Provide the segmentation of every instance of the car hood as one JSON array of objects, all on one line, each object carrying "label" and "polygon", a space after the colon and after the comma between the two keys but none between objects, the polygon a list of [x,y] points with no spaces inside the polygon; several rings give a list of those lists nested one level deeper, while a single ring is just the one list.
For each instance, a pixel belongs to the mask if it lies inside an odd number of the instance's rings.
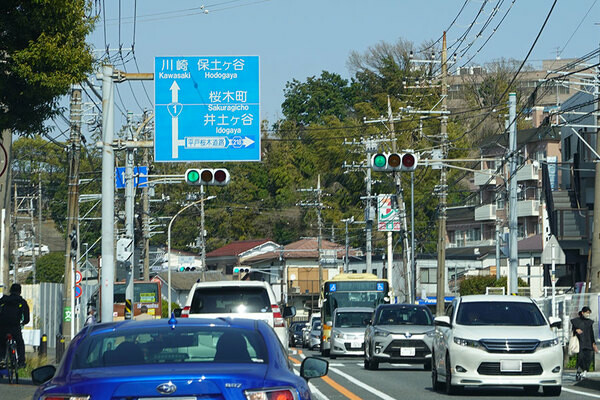
[{"label": "car hood", "polygon": [[[246,389],[254,389],[267,386],[290,385],[286,381],[266,379],[268,367],[266,364],[211,364],[207,365],[197,364],[170,366],[151,366],[121,367],[90,369],[73,371],[65,383],[53,379],[46,388],[52,392],[51,386],[64,384],[71,388],[71,393],[78,393],[94,395],[103,398],[156,397],[166,394],[172,396],[187,396],[236,398],[240,395],[227,394],[233,392],[238,393]],[[157,389],[160,385],[170,383],[176,386],[176,390],[171,393],[161,393]]]},{"label": "car hood", "polygon": [[556,337],[547,325],[539,326],[497,326],[499,325],[487,326],[455,325],[453,335],[455,337],[477,340],[484,339],[526,339],[547,340]]},{"label": "car hood", "polygon": [[374,325],[375,329],[389,332],[393,334],[402,334],[406,333],[417,334],[422,334],[434,330],[434,325],[415,325],[403,324],[401,325]]}]

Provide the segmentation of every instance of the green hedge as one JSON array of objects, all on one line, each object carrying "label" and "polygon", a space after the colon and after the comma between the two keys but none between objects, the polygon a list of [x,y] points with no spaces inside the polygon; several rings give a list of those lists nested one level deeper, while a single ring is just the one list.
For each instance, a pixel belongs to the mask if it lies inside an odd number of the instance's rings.
[{"label": "green hedge", "polygon": [[[461,296],[467,295],[482,294],[486,294],[486,287],[505,287],[507,291],[507,277],[501,277],[498,281],[494,275],[486,275],[484,276],[474,276],[466,277],[460,284],[459,292]],[[523,287],[527,286],[527,283],[521,279],[518,279],[518,286]]]}]

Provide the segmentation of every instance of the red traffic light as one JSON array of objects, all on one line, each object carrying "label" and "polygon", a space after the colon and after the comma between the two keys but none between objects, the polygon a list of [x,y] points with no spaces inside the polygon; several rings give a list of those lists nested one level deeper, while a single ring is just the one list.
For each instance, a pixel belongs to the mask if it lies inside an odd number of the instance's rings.
[{"label": "red traffic light", "polygon": [[402,158],[402,167],[406,169],[411,169],[415,166],[416,162],[414,155],[410,153],[406,153]]}]

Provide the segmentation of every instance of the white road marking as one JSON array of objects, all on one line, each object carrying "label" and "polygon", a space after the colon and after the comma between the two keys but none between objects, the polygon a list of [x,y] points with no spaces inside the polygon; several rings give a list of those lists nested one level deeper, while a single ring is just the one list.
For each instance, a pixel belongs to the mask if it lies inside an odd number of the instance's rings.
[{"label": "white road marking", "polygon": [[596,398],[600,398],[600,395],[590,393],[581,391],[573,390],[574,389],[565,388],[563,385],[562,391],[567,391],[565,392],[573,393],[585,396]]},{"label": "white road marking", "polygon": [[319,400],[328,400],[327,397],[322,394],[313,384],[309,382],[309,386],[312,395],[316,395],[315,397]]},{"label": "white road marking", "polygon": [[368,391],[382,399],[387,400],[396,400],[395,398],[388,395],[368,385],[361,382],[356,378],[352,376],[347,374],[336,368],[329,368],[329,370],[334,372],[343,377],[349,380],[354,384]]}]

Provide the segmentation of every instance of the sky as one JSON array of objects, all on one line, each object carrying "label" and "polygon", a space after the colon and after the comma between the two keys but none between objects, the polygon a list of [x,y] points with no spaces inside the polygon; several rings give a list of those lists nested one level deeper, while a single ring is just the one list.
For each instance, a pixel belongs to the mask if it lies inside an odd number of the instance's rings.
[{"label": "sky", "polygon": [[[94,10],[99,17],[95,30],[88,39],[100,58],[107,48],[116,68],[132,72],[154,72],[154,57],[164,56],[257,55],[260,59],[260,90],[261,118],[272,122],[282,117],[281,108],[286,83],[294,79],[302,82],[312,76],[319,76],[323,70],[339,74],[348,80],[351,76],[346,63],[352,50],[361,53],[380,42],[394,43],[400,39],[411,41],[417,46],[426,41],[437,40],[447,28],[448,45],[452,45],[466,33],[461,49],[473,42],[469,50],[458,62],[464,62],[474,55],[471,64],[483,64],[503,57],[522,60],[530,49],[553,3],[549,0],[375,0],[367,1],[345,0],[238,0],[222,1],[174,0],[96,0]],[[557,0],[556,5],[529,59],[534,66],[544,59],[579,57],[591,51],[600,43],[599,0]],[[153,82],[119,83],[117,106],[140,114],[143,108],[153,109],[154,99]],[[125,119],[121,114],[116,121],[116,126]],[[135,58],[130,53],[133,46]],[[489,41],[481,48],[491,34]]]}]

